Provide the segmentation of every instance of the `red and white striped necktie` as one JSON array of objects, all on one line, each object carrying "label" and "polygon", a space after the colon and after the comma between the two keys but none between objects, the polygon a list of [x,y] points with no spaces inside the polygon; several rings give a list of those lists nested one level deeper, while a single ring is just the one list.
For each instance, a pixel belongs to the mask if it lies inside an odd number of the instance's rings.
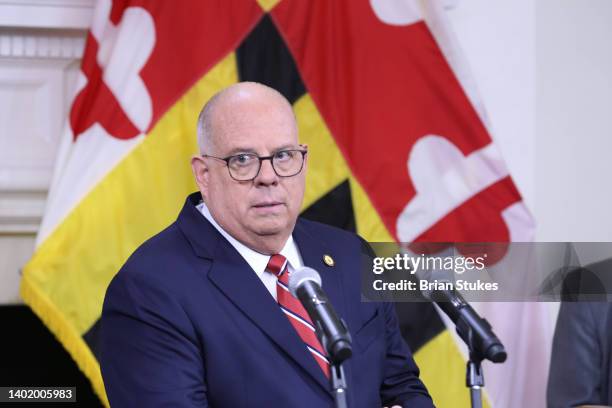
[{"label": "red and white striped necktie", "polygon": [[272,273],[278,277],[276,286],[277,292],[277,301],[281,309],[287,317],[323,371],[325,375],[329,378],[330,374],[329,367],[329,362],[325,355],[326,354],[316,335],[314,325],[299,300],[292,296],[289,290],[288,285],[289,278],[288,263],[286,259],[283,255],[278,254],[271,256],[265,271]]}]

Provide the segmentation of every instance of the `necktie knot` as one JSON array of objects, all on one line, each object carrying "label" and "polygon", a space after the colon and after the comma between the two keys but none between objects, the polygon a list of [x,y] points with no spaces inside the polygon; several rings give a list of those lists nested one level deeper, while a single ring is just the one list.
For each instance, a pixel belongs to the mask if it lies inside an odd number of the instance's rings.
[{"label": "necktie knot", "polygon": [[277,276],[280,276],[286,268],[285,267],[287,261],[285,257],[279,254],[276,254],[271,256],[266,268],[267,271]]}]

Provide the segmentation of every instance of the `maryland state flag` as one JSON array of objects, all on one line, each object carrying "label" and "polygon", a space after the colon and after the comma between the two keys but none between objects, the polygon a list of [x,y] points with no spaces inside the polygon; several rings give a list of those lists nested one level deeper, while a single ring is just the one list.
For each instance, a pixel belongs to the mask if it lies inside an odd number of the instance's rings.
[{"label": "maryland state flag", "polygon": [[[114,274],[139,244],[174,221],[187,194],[196,190],[188,159],[197,151],[195,129],[197,116],[204,103],[217,91],[237,81],[259,81],[280,90],[293,105],[299,122],[301,142],[309,144],[309,170],[303,216],[358,232],[368,241],[507,241],[524,235],[533,226],[498,152],[449,61],[448,42],[440,42],[440,10],[437,1],[391,0],[184,0],[170,1],[138,0],[99,0],[95,12],[44,218],[35,255],[25,267],[20,291],[25,301],[60,340],[90,380],[101,399],[107,401],[96,357],[99,321],[105,290]],[[439,407],[466,406],[469,395],[464,385],[465,360],[436,310],[429,304],[398,305],[404,334],[415,352],[424,380]]]}]

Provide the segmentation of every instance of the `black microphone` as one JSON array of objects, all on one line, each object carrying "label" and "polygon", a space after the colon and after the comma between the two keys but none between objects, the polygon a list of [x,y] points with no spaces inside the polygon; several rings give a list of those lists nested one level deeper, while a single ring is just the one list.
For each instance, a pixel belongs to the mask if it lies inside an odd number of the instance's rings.
[{"label": "black microphone", "polygon": [[352,356],[352,342],[351,337],[345,322],[338,317],[327,297],[321,287],[321,278],[317,271],[308,267],[303,267],[289,274],[289,289],[293,296],[300,300],[311,319],[315,325],[317,335],[322,345],[325,349],[331,361],[337,365]]},{"label": "black microphone", "polygon": [[432,291],[423,292],[424,296],[430,300],[435,302],[448,316],[455,323],[457,332],[468,346],[471,352],[475,352],[482,359],[487,359],[495,363],[501,363],[506,360],[507,354],[502,343],[493,332],[492,327],[486,319],[481,318],[459,293],[453,290],[436,290]]}]

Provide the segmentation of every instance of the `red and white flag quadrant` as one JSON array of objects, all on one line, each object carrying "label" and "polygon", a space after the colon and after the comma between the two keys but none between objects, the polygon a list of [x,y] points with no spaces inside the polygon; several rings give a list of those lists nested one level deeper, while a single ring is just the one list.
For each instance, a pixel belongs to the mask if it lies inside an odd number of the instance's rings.
[{"label": "red and white flag quadrant", "polygon": [[99,0],[96,5],[66,129],[47,212],[38,241],[42,242],[79,201],[144,138],[173,104],[198,80],[220,60],[234,49],[263,13],[255,1],[230,0],[222,2],[181,0],[174,2],[162,2],[150,0],[121,1]]},{"label": "red and white flag quadrant", "polygon": [[[513,184],[499,152],[461,86],[422,16],[418,2],[372,1],[301,2],[288,0],[280,3],[271,13],[282,32],[295,58],[306,86],[357,179],[361,182],[388,229],[401,241],[431,240],[474,241],[506,241],[513,238],[509,233],[518,227],[507,225],[503,212],[522,200]],[[533,223],[527,214],[523,217],[511,217],[513,221],[525,223],[519,227],[530,229]],[[488,222],[470,222],[477,219]]]}]

